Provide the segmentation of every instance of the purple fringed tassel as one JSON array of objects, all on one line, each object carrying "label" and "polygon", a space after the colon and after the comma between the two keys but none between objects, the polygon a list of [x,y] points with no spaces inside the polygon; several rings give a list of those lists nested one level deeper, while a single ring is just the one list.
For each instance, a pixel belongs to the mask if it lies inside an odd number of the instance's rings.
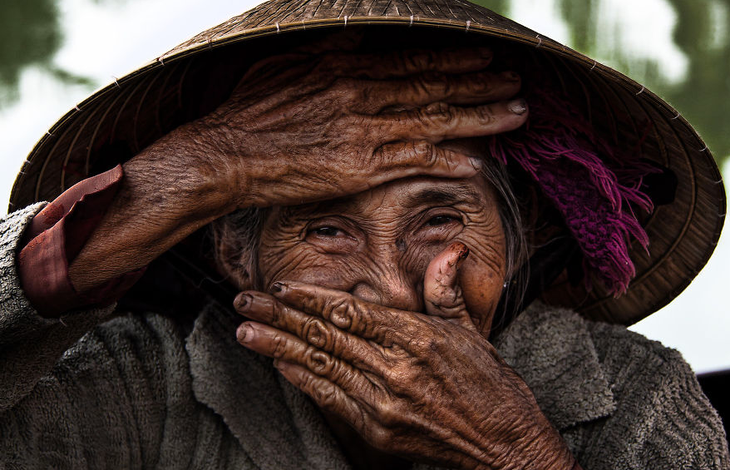
[{"label": "purple fringed tassel", "polygon": [[524,130],[492,137],[489,142],[489,150],[492,156],[504,162],[514,160],[530,175],[562,215],[584,256],[584,268],[596,274],[615,297],[625,293],[631,280],[635,275],[635,268],[629,256],[628,239],[632,235],[646,250],[649,242],[647,235],[632,210],[632,204],[650,212],[653,208],[651,200],[639,190],[643,176],[654,171],[652,167],[627,157],[617,158],[610,146],[595,136],[592,130],[568,102],[546,93],[538,92],[529,98],[530,117]]}]

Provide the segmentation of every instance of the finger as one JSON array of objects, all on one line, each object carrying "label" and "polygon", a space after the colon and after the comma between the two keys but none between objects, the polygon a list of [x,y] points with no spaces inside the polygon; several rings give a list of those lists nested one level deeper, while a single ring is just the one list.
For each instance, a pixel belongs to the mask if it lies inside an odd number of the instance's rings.
[{"label": "finger", "polygon": [[366,416],[358,402],[347,394],[343,389],[336,384],[309,371],[305,368],[296,364],[280,361],[275,363],[276,368],[289,382],[312,398],[317,405],[324,410],[344,418],[350,425],[359,430],[365,429],[366,424]]},{"label": "finger", "polygon": [[372,173],[368,182],[372,188],[392,180],[419,175],[428,175],[436,177],[459,178],[469,178],[475,176],[481,168],[482,164],[481,159],[474,157],[470,157],[452,149],[442,148],[432,143],[425,141],[417,141],[413,142],[400,142],[383,145],[373,153]]},{"label": "finger", "polygon": [[[237,339],[240,344],[263,355],[280,360],[301,365],[314,373],[344,386],[353,380],[352,376],[360,367],[343,360],[305,342],[301,338],[261,323],[251,322],[244,322],[237,330]],[[358,357],[357,363],[364,366],[363,370],[376,374],[380,372],[370,367],[366,352],[361,361]]]},{"label": "finger", "polygon": [[417,110],[401,113],[398,119],[393,119],[393,115],[379,115],[372,118],[375,124],[385,128],[390,127],[389,135],[398,140],[423,140],[433,143],[438,143],[444,140],[494,135],[515,130],[525,123],[529,114],[526,103],[522,98],[509,101],[505,101],[467,108],[454,106],[443,103],[434,103]]},{"label": "finger", "polygon": [[458,269],[467,257],[470,250],[461,242],[456,242],[440,253],[430,262],[424,277],[424,298],[427,314],[441,317],[468,329],[477,331],[466,308],[461,289],[458,283]]},{"label": "finger", "polygon": [[403,50],[381,53],[354,54],[345,52],[333,53],[325,55],[320,62],[319,69],[340,77],[356,77],[378,79],[385,79],[405,76],[427,72],[437,72],[455,74],[474,72],[485,69],[491,62],[493,55],[489,48],[454,48],[437,50]]},{"label": "finger", "polygon": [[409,338],[419,333],[421,326],[413,313],[385,307],[360,300],[345,292],[293,281],[276,281],[269,290],[276,299],[292,308],[313,316],[322,318],[339,329],[373,342],[387,348],[407,342]]},{"label": "finger", "polygon": [[410,109],[417,106],[424,106],[436,102],[445,102],[458,105],[479,104],[489,102],[508,100],[517,94],[522,86],[520,76],[513,72],[505,72],[498,74],[487,72],[470,74],[448,75],[441,73],[432,73],[422,74],[416,77],[397,81],[369,81],[362,84],[362,95],[366,105],[356,111],[374,114],[386,110]]},{"label": "finger", "polygon": [[[291,350],[297,355],[308,356],[314,351],[319,350],[346,361],[356,367],[373,372],[385,371],[389,366],[381,346],[344,332],[320,317],[308,315],[282,304],[266,294],[255,292],[248,292],[240,295],[235,304],[239,313],[251,319],[275,327],[267,329],[256,328],[256,323],[244,330],[245,323],[237,330],[254,346],[250,347],[263,355],[288,360],[292,358],[283,356],[284,352]],[[257,349],[259,336],[264,343],[259,346],[265,349]],[[252,335],[242,334],[246,332]]]}]

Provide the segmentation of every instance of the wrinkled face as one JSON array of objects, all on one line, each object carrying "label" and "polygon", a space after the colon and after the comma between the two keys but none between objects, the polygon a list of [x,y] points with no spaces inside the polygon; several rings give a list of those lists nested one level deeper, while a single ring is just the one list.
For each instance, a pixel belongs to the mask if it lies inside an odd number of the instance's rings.
[{"label": "wrinkled face", "polygon": [[468,179],[442,179],[420,177],[398,180],[349,197],[299,206],[274,208],[263,227],[259,249],[259,269],[264,289],[277,280],[295,280],[346,291],[367,301],[404,310],[425,312],[423,297],[423,277],[429,262],[454,241],[461,241],[469,247],[470,253],[460,269],[459,279],[470,314],[479,330],[487,336],[505,278],[505,241],[494,193],[482,175]]}]

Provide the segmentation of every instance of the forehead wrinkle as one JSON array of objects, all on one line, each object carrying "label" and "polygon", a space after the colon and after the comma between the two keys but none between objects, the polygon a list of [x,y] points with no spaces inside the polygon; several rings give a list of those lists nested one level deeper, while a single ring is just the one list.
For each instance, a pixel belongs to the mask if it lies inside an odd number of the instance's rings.
[{"label": "forehead wrinkle", "polygon": [[426,203],[444,205],[448,205],[463,202],[472,202],[474,203],[483,202],[483,194],[470,185],[465,185],[460,184],[456,185],[447,185],[436,187],[429,187],[407,196],[404,203],[405,207],[414,207]]},{"label": "forehead wrinkle", "polygon": [[[323,214],[341,214],[348,213],[353,214],[360,213],[373,203],[372,199],[375,195],[371,190],[367,198],[363,198],[363,193],[351,195],[309,204],[281,207],[277,215],[277,224],[283,228],[296,225],[297,220],[305,219],[314,215]],[[477,204],[484,202],[484,194],[470,184],[454,183],[454,184],[430,186],[405,196],[403,200],[403,207],[410,209],[423,204],[450,205],[464,202]],[[379,194],[381,200],[376,205],[382,205],[386,194]]]},{"label": "forehead wrinkle", "polygon": [[368,197],[367,199],[363,198],[363,193],[356,194],[304,205],[282,207],[278,215],[279,223],[287,222],[292,223],[299,218],[307,218],[313,215],[327,214],[360,213],[371,202]]}]

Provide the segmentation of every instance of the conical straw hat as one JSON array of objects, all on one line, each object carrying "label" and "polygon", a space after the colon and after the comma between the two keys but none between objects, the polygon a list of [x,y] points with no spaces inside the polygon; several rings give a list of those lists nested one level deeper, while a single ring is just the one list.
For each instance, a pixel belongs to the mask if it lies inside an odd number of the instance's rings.
[{"label": "conical straw hat", "polygon": [[707,146],[677,111],[646,88],[618,72],[529,29],[484,8],[459,0],[423,0],[406,2],[401,0],[273,0],[204,32],[89,97],[59,120],[35,146],[16,180],[11,196],[10,211],[37,201],[50,200],[81,179],[107,169],[127,159],[181,123],[200,117],[223,100],[247,65],[285,44],[308,34],[362,26],[387,30],[429,31],[433,35],[460,34],[472,43],[501,41],[513,44],[552,71],[564,90],[586,113],[599,134],[614,145],[653,161],[673,172],[679,180],[672,203],[659,206],[643,223],[651,241],[649,256],[639,246],[631,247],[637,273],[626,294],[616,299],[597,286],[590,291],[561,282],[548,289],[542,297],[549,303],[573,307],[589,318],[628,325],[640,320],[668,303],[687,287],[710,257],[719,237],[725,215],[725,195],[719,171]]}]

